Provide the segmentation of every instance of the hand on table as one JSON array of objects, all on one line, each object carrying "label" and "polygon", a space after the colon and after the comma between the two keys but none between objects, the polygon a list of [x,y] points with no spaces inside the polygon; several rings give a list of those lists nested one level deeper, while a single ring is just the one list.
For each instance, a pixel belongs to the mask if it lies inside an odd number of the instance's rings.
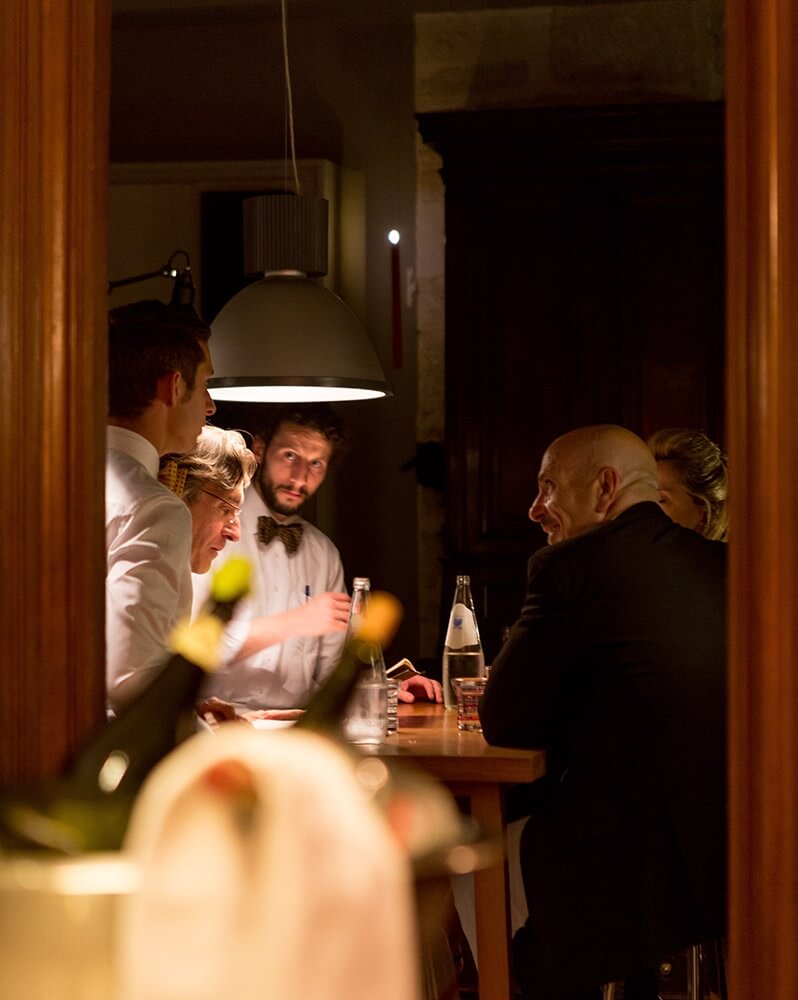
[{"label": "hand on table", "polygon": [[286,708],[284,709],[260,709],[250,710],[243,713],[243,717],[249,721],[260,720],[295,721],[304,714],[305,709],[293,708]]},{"label": "hand on table", "polygon": [[249,725],[248,721],[243,717],[239,715],[233,705],[216,697],[210,697],[203,700],[196,705],[197,714],[212,728],[224,722],[237,722]]},{"label": "hand on table", "polygon": [[411,703],[417,700],[441,703],[443,699],[441,684],[437,681],[417,674],[401,682],[398,693],[398,700],[407,703]]},{"label": "hand on table", "polygon": [[195,709],[201,718],[213,729],[222,723],[235,722],[251,727],[255,720],[268,720],[295,721],[304,714],[304,709],[291,708],[285,709],[259,709],[238,711],[235,706],[216,697],[209,697],[198,703]]}]

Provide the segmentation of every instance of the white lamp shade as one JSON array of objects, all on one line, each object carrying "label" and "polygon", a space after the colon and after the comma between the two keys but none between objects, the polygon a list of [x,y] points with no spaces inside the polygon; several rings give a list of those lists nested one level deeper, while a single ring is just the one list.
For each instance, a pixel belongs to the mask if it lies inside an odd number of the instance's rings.
[{"label": "white lamp shade", "polygon": [[356,315],[336,294],[301,274],[272,274],[246,287],[225,305],[212,324],[211,352],[216,375],[209,381],[209,392],[214,399],[250,402],[327,401],[374,398],[392,394],[370,339]]}]

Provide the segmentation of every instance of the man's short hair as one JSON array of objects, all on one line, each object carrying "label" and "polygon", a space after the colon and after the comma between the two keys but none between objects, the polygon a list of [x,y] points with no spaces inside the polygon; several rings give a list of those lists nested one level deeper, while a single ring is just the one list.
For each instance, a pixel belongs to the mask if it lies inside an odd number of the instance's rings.
[{"label": "man's short hair", "polygon": [[342,418],[326,403],[287,403],[275,405],[265,405],[259,408],[257,416],[253,421],[253,433],[261,438],[267,448],[280,425],[286,423],[295,424],[303,428],[318,432],[332,444],[332,455],[340,454],[348,446],[348,439]]},{"label": "man's short hair", "polygon": [[159,379],[172,372],[180,372],[190,392],[195,388],[197,369],[204,357],[202,346],[210,336],[210,328],[191,308],[184,306],[169,306],[157,300],[144,300],[118,307],[109,312],[108,352],[109,356],[109,415],[116,418],[139,418],[155,398]]}]

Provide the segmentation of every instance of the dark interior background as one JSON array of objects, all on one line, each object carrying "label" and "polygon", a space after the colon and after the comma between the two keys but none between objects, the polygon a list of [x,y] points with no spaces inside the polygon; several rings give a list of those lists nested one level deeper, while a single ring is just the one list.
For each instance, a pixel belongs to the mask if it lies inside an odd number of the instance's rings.
[{"label": "dark interior background", "polygon": [[[523,591],[525,559],[544,538],[526,518],[540,456],[550,438],[580,423],[609,420],[645,435],[665,424],[699,426],[723,444],[723,104],[677,97],[642,77],[630,81],[624,102],[606,100],[605,93],[615,89],[643,7],[656,11],[663,0],[595,4],[600,19],[579,19],[595,6],[589,2],[538,6],[567,10],[577,28],[559,42],[595,48],[590,32],[608,16],[619,64],[594,65],[573,93],[531,108],[511,87],[517,68],[488,61],[472,81],[468,109],[417,114],[415,14],[473,12],[487,8],[476,0],[289,1],[289,40],[299,158],[324,158],[362,173],[365,185],[365,296],[361,312],[395,394],[391,399],[342,405],[353,445],[319,493],[320,521],[341,550],[347,577],[369,575],[373,586],[393,590],[405,604],[405,619],[388,655],[436,662],[441,636],[420,640],[421,609],[443,624],[458,572],[470,572],[486,653],[494,656],[502,627],[515,618]],[[216,2],[199,7],[174,0],[115,0],[113,20],[111,162],[278,159],[287,155],[278,3]],[[445,396],[445,427],[431,443],[419,429],[431,402],[418,389],[424,323],[416,316],[417,200],[419,135],[442,156],[446,200],[445,373],[435,391]],[[392,366],[390,260],[385,234],[394,227],[402,231],[404,364]],[[213,240],[220,300],[233,275],[235,233],[222,222],[224,239]],[[694,55],[687,39],[658,38],[655,30],[647,43],[666,52],[655,69],[662,75],[674,44],[675,76]],[[443,514],[437,545],[420,545],[420,510],[438,503]],[[511,81],[501,97],[491,98],[492,72]],[[222,196],[205,208],[219,225]],[[504,10],[539,5],[502,2]],[[235,412],[228,422],[246,426]]]}]

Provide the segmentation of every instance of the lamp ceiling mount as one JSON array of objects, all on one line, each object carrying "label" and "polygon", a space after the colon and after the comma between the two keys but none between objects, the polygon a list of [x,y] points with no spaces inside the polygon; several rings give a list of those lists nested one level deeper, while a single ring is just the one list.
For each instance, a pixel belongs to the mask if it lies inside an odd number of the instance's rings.
[{"label": "lamp ceiling mount", "polygon": [[311,277],[320,277],[328,273],[328,202],[323,198],[315,196],[277,193],[248,198],[243,201],[244,274],[261,277],[270,273],[293,270]]}]

